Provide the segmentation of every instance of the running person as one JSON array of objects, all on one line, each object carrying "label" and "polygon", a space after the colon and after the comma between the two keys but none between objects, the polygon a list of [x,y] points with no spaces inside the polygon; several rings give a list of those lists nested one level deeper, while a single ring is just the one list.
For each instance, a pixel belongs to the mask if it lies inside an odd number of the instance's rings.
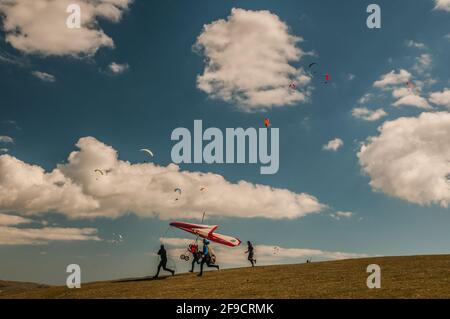
[{"label": "running person", "polygon": [[256,259],[254,259],[254,248],[250,241],[247,241],[248,247],[247,251],[244,253],[248,253],[248,258],[253,268],[256,261]]},{"label": "running person", "polygon": [[156,274],[153,278],[158,278],[160,271],[161,267],[164,270],[172,273],[172,277],[175,273],[175,271],[168,268],[167,267],[167,253],[164,247],[164,245],[161,245],[159,250],[157,254],[159,255],[161,259],[157,269],[157,273]]}]

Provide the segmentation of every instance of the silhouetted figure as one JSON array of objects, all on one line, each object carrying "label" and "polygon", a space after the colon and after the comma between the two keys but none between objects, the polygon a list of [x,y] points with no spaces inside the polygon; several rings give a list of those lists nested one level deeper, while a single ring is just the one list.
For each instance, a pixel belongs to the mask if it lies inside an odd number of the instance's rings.
[{"label": "silhouetted figure", "polygon": [[254,259],[254,248],[250,241],[247,241],[248,248],[246,252],[244,253],[248,253],[248,258],[253,268],[256,261],[256,259]]},{"label": "silhouetted figure", "polygon": [[189,245],[189,250],[192,254],[193,259],[192,263],[192,267],[190,271],[188,272],[193,272],[194,270],[195,263],[200,264],[202,256],[202,254],[198,249],[198,245],[196,244],[192,244],[194,245]]},{"label": "silhouetted figure", "polygon": [[203,246],[202,255],[203,257],[201,261],[200,268],[200,272],[197,276],[202,276],[203,272],[203,267],[205,263],[209,267],[215,268],[219,270],[219,266],[214,264],[215,262],[215,257],[210,248],[209,247],[209,241],[205,239],[203,241]]},{"label": "silhouetted figure", "polygon": [[158,266],[156,275],[152,278],[158,278],[160,271],[160,270],[162,266],[163,270],[170,272],[171,272],[173,276],[175,273],[175,271],[168,268],[167,267],[167,253],[163,245],[162,244],[157,254],[159,255],[161,260]]}]

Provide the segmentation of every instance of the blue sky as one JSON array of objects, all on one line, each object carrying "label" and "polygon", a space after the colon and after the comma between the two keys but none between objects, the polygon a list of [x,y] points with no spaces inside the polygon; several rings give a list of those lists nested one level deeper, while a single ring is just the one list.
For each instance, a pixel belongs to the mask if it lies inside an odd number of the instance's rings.
[{"label": "blue sky", "polygon": [[[153,163],[164,169],[171,163],[171,132],[178,127],[192,128],[195,119],[202,119],[206,128],[262,127],[264,118],[269,117],[273,126],[280,129],[280,170],[274,175],[259,175],[259,165],[241,164],[180,164],[180,171],[212,173],[220,175],[233,186],[223,185],[223,192],[240,192],[237,181],[272,186],[273,210],[249,217],[262,204],[244,200],[229,209],[227,204],[208,198],[207,223],[220,225],[221,232],[252,241],[261,247],[261,259],[267,263],[304,262],[305,258],[332,259],[337,256],[326,252],[366,255],[398,255],[448,253],[450,217],[448,207],[450,190],[445,184],[450,145],[440,137],[449,130],[449,95],[450,9],[443,1],[424,0],[418,1],[380,1],[382,29],[368,29],[366,7],[373,1],[224,1],[212,4],[208,1],[157,3],[142,1],[113,1],[120,18],[116,19],[85,1],[87,11],[100,12],[93,18],[94,26],[84,26],[75,37],[84,37],[94,29],[112,40],[115,47],[93,40],[90,47],[70,46],[79,39],[49,41],[51,32],[65,34],[58,24],[68,15],[62,10],[61,20],[44,19],[46,12],[37,12],[28,37],[15,37],[8,24],[20,27],[25,24],[15,12],[21,8],[23,0],[16,0],[12,7],[0,5],[4,15],[0,41],[0,133],[2,145],[0,188],[6,191],[0,197],[0,214],[19,217],[27,220],[0,222],[0,228],[11,233],[6,239],[0,236],[0,279],[64,284],[66,278],[65,267],[73,262],[81,265],[84,281],[153,274],[160,237],[190,238],[180,231],[167,230],[168,219],[192,219],[189,205],[158,210],[145,201],[137,214],[128,203],[139,199],[126,197],[134,183],[124,182],[118,211],[110,211],[104,206],[100,217],[85,215],[95,211],[65,206],[63,202],[80,196],[68,190],[67,198],[52,198],[52,192],[41,179],[46,173],[32,171],[31,164],[41,168],[49,175],[59,163],[67,166],[63,177],[85,187],[85,195],[93,185],[69,165],[68,154],[80,150],[74,145],[83,137],[94,137],[85,144],[86,149],[109,146],[118,152],[119,159],[138,169],[134,164],[151,165],[140,149],[148,146],[154,153]],[[304,41],[282,44],[302,49],[301,57],[284,62],[299,72],[308,71],[309,63],[318,62],[318,73],[299,85],[298,92],[309,92],[308,98],[274,106],[258,105],[248,112],[251,101],[225,100],[220,91],[206,92],[199,87],[197,77],[205,73],[205,53],[193,49],[198,37],[206,32],[202,27],[224,18],[223,28],[239,27],[239,17],[231,22],[232,8],[239,8],[263,24],[278,17],[279,23],[288,27],[282,34],[299,37]],[[310,195],[326,207],[313,212],[298,212],[295,218],[286,218],[284,209],[302,193]],[[46,234],[27,236],[37,229],[54,234],[53,228],[69,228],[82,238],[70,241],[63,230],[56,241]],[[245,255],[224,249],[222,261],[228,266],[245,265]],[[186,271],[187,265],[177,261],[182,243],[169,244],[177,271]],[[364,109],[370,114],[381,109],[385,113],[375,120],[366,120],[354,109]],[[338,137],[344,144],[336,150],[324,150],[324,145]],[[35,32],[43,22],[56,24],[50,33]],[[250,52],[237,33],[228,40]],[[250,67],[244,83],[259,79]],[[114,72],[108,67],[114,62],[124,66],[123,72]],[[280,255],[272,255],[270,249],[275,246],[285,249]],[[154,173],[153,169],[132,177],[138,180]],[[123,242],[113,244],[114,234],[123,234]],[[290,195],[283,201],[278,189],[287,189]],[[232,64],[238,56],[220,55]],[[326,85],[321,77],[326,71],[331,80]],[[219,186],[209,193],[222,197]],[[280,75],[282,81],[300,73]],[[260,78],[269,79],[280,74],[270,73]],[[369,148],[359,156],[362,142]],[[21,173],[7,178],[12,169]],[[262,50],[272,45],[261,41]],[[88,173],[91,183],[95,183],[90,168]],[[375,142],[366,139],[372,136],[380,136]],[[157,210],[153,216],[146,205]],[[393,124],[377,130],[390,120]],[[165,201],[156,199],[159,208]],[[406,97],[407,102],[393,105]],[[267,17],[260,10],[270,11]]]}]

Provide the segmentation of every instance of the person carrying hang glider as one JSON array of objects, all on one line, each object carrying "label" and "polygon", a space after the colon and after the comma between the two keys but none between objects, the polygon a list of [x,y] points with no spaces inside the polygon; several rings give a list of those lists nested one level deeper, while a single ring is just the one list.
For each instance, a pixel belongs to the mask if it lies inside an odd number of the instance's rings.
[{"label": "person carrying hang glider", "polygon": [[209,246],[209,242],[207,239],[203,239],[203,243],[202,258],[200,266],[200,273],[197,275],[202,277],[203,273],[203,269],[205,263],[209,268],[216,268],[217,270],[221,269],[218,267],[220,266],[215,264],[215,256],[212,250]]},{"label": "person carrying hang glider", "polygon": [[201,262],[202,256],[202,253],[198,250],[198,246],[195,242],[194,244],[189,245],[189,250],[192,254],[192,258],[193,257],[191,270],[188,271],[193,273],[196,262],[198,264],[202,263]]}]

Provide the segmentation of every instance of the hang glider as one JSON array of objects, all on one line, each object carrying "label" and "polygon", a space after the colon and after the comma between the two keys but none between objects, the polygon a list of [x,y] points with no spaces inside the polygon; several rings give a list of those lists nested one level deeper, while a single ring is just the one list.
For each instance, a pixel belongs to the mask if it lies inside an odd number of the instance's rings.
[{"label": "hang glider", "polygon": [[170,222],[170,226],[175,227],[182,230],[217,243],[232,247],[238,246],[242,242],[238,238],[220,234],[214,232],[220,226],[216,225],[209,225],[195,224],[183,222],[175,222]]}]

